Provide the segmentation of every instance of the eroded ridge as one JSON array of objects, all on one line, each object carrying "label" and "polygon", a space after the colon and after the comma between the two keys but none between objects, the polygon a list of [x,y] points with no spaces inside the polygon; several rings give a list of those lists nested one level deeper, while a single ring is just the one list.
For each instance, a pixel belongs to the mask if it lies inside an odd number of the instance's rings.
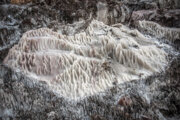
[{"label": "eroded ridge", "polygon": [[158,38],[163,39],[161,38],[165,39],[164,38],[171,41],[172,42],[179,40],[178,41],[180,40],[180,28],[172,28],[164,27],[160,25],[157,23],[151,21],[147,21],[143,20],[144,21],[138,21],[138,28],[142,30],[142,31],[146,31],[146,32],[155,36]]},{"label": "eroded ridge", "polygon": [[96,94],[96,93],[103,92],[114,85],[114,83],[122,83],[127,81],[141,79],[153,74],[153,73],[162,71],[167,63],[166,57],[166,53],[162,49],[158,48],[156,44],[152,41],[151,41],[139,32],[136,30],[131,30],[121,24],[118,24],[111,27],[103,24],[104,23],[93,20],[84,32],[70,36],[63,35],[46,28],[42,28],[37,30],[32,30],[25,33],[17,45],[14,46],[9,52],[3,63],[15,69],[19,69],[25,73],[29,76],[33,77],[41,81],[46,81],[50,88],[57,93],[65,98],[77,100],[77,99]]}]

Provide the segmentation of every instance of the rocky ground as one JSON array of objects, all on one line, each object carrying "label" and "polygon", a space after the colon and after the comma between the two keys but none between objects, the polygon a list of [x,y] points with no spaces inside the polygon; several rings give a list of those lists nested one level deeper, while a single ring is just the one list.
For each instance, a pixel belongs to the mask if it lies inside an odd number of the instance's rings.
[{"label": "rocky ground", "polygon": [[[7,0],[0,1],[0,85],[0,119],[48,119],[77,119],[114,120],[120,119],[157,120],[176,120],[180,119],[180,59],[179,50],[180,42],[178,37],[172,41],[168,41],[166,34],[158,39],[163,42],[170,44],[173,50],[169,52],[169,65],[165,71],[160,74],[154,75],[146,79],[137,81],[133,81],[120,85],[116,85],[112,88],[101,95],[92,96],[76,103],[72,101],[67,101],[47,89],[48,87],[46,83],[38,83],[19,72],[13,70],[2,64],[2,62],[11,47],[18,42],[24,32],[34,29],[45,27],[51,28],[55,31],[59,31],[64,34],[73,34],[85,29],[92,19],[96,19],[110,25],[115,24],[120,22],[132,28],[137,28],[145,34],[149,34],[148,32],[138,27],[136,23],[140,20],[154,21],[164,27],[173,28],[179,35],[180,19],[180,4],[178,0],[174,0],[170,1],[166,0],[151,0],[147,1],[143,0],[89,0],[82,1],[78,0],[29,0],[25,1]],[[156,34],[152,34],[156,38]],[[71,32],[73,28],[74,32],[72,33]]]}]

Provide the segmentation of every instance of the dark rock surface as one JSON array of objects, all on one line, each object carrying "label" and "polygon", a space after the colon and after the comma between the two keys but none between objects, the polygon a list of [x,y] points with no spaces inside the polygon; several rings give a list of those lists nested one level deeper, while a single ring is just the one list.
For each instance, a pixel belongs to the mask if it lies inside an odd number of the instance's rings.
[{"label": "dark rock surface", "polygon": [[132,22],[135,22],[139,20],[147,20],[156,22],[160,24],[161,25],[168,27],[180,28],[180,21],[179,23],[180,17],[180,9],[169,10],[165,9],[159,10],[161,9],[153,9],[151,10],[145,10],[133,11],[132,16]]},{"label": "dark rock surface", "polygon": [[[179,0],[174,0],[170,1],[166,0],[148,0],[150,1],[142,0],[84,0],[83,2],[79,0],[34,0],[29,3],[21,5],[10,4],[10,0],[2,0],[0,3],[0,80],[0,119],[15,119],[19,120],[30,119],[34,120],[43,119],[55,120],[56,119],[83,119],[106,120],[130,119],[147,120],[180,120],[180,69],[179,40],[176,40],[176,55],[173,54],[172,61],[166,71],[160,74],[152,76],[144,80],[134,81],[119,85],[115,85],[114,87],[103,94],[89,97],[77,103],[71,101],[67,101],[63,98],[56,95],[48,90],[46,83],[36,81],[26,77],[20,72],[12,70],[6,66],[2,65],[2,61],[5,57],[12,46],[17,43],[23,33],[29,30],[44,27],[51,28],[56,31],[60,29],[66,29],[63,33],[68,34],[71,29],[75,29],[76,32],[80,31],[85,28],[89,21],[94,18],[104,21],[108,24],[123,23],[127,25],[135,26],[136,21],[141,20],[148,20],[156,22],[163,26],[180,28],[180,7]],[[73,24],[66,28],[67,24],[82,20],[86,20],[76,29]],[[102,14],[105,16],[97,16]]]}]

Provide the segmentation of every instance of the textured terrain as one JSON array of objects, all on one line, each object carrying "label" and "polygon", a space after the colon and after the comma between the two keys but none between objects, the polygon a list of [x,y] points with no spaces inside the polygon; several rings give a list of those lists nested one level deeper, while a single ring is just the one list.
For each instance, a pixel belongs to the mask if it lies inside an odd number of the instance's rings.
[{"label": "textured terrain", "polygon": [[[47,120],[77,120],[122,120],[126,119],[139,120],[180,120],[180,37],[179,33],[180,25],[180,5],[179,0],[79,0],[0,0],[0,119],[7,120],[11,119],[20,120]],[[83,81],[78,83],[73,81],[80,80],[78,75],[81,71]],[[86,85],[86,88],[78,87],[77,84],[80,86]],[[97,22],[96,20],[104,22],[105,23]],[[93,91],[89,91],[92,87]],[[97,87],[89,86],[92,85]]]},{"label": "textured terrain", "polygon": [[81,98],[101,92],[113,86],[113,84],[117,84],[125,82],[132,80],[136,80],[144,78],[151,75],[156,72],[160,72],[164,69],[167,62],[166,58],[167,54],[164,50],[159,49],[155,43],[136,30],[131,30],[121,24],[115,25],[117,27],[111,27],[106,25],[101,22],[96,21],[92,21],[84,32],[76,34],[73,36],[68,36],[57,33],[45,28],[40,29],[26,32],[22,37],[18,44],[11,49],[10,49],[8,54],[3,63],[13,68],[18,68],[28,74],[40,80],[46,81],[51,87],[54,91],[65,97],[74,99]]}]

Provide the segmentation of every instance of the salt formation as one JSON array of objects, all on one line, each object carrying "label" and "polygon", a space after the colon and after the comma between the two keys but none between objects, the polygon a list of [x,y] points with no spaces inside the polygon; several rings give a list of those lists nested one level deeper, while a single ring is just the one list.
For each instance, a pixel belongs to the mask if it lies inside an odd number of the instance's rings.
[{"label": "salt formation", "polygon": [[153,35],[159,38],[164,38],[170,40],[172,41],[170,42],[174,42],[176,40],[180,40],[180,29],[178,28],[173,28],[163,27],[157,23],[151,21],[147,21],[143,20],[144,21],[139,21],[138,24],[139,26],[138,27],[143,30],[148,32],[148,33]]},{"label": "salt formation", "polygon": [[162,49],[158,48],[156,44],[136,30],[131,30],[121,24],[117,24],[111,27],[106,25],[101,22],[93,20],[84,32],[69,36],[63,35],[46,28],[42,28],[37,30],[32,30],[25,33],[20,40],[18,44],[13,47],[9,52],[7,56],[4,60],[4,64],[6,64],[11,67],[15,69],[19,69],[25,73],[29,76],[35,78],[40,81],[45,81],[53,91],[66,98],[75,100],[99,93],[103,92],[114,85],[132,80],[141,79],[163,70],[167,62],[166,57],[166,53]]}]

